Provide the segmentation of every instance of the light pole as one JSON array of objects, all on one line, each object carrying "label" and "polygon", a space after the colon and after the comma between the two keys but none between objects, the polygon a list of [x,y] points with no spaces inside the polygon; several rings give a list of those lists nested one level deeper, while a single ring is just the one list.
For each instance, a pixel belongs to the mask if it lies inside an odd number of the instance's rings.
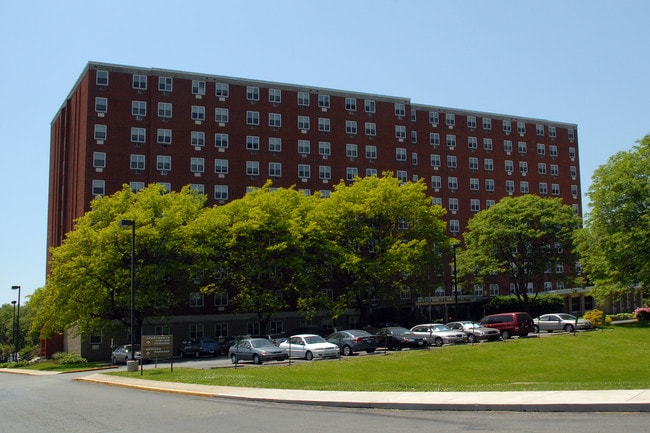
[{"label": "light pole", "polygon": [[457,255],[456,251],[459,246],[462,244],[459,243],[455,243],[457,244],[452,245],[453,252],[454,256],[453,255],[454,271],[454,295],[455,311],[455,315],[454,320],[458,320],[458,298],[457,275]]},{"label": "light pole", "polygon": [[16,305],[17,301],[16,300],[12,300],[11,303],[13,306],[13,320],[12,325],[13,323],[12,332],[12,336],[14,344],[15,347],[16,343]]},{"label": "light pole", "polygon": [[17,311],[16,317],[15,340],[14,345],[15,343],[15,360],[18,361],[19,346],[20,336],[20,304],[21,290],[21,286],[15,285],[10,288],[13,290],[18,290]]},{"label": "light pole", "polygon": [[120,220],[118,224],[121,227],[131,227],[131,264],[130,268],[131,290],[131,305],[130,312],[131,332],[130,345],[131,343],[130,358],[131,364],[126,366],[128,371],[137,371],[137,365],[134,365],[135,343],[135,328],[134,324],[135,320],[135,225],[136,227],[135,220]]}]

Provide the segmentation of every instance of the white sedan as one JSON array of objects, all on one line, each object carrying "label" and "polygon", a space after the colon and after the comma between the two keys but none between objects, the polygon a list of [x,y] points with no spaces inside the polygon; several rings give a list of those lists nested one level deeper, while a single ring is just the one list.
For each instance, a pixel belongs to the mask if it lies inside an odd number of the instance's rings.
[{"label": "white sedan", "polygon": [[305,358],[307,360],[311,360],[314,358],[335,358],[339,357],[340,351],[338,346],[328,342],[323,337],[313,334],[301,334],[292,336],[278,346],[285,350],[289,357]]}]

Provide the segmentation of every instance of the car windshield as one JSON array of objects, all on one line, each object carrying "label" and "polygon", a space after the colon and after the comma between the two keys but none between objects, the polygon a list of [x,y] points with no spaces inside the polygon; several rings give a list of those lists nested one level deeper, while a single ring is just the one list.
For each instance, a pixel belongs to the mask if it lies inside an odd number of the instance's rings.
[{"label": "car windshield", "polygon": [[265,339],[254,339],[250,341],[252,347],[256,348],[260,348],[268,346],[273,346],[273,344],[269,341]]},{"label": "car windshield", "polygon": [[395,335],[410,334],[411,332],[411,331],[405,328],[394,328],[393,327],[392,332]]},{"label": "car windshield", "polygon": [[576,317],[570,314],[558,314],[558,317],[563,320],[575,320],[576,318]]},{"label": "car windshield", "polygon": [[466,324],[465,322],[465,327],[468,328],[479,328],[483,326],[478,323],[479,322],[467,322]]},{"label": "car windshield", "polygon": [[451,329],[445,325],[441,324],[436,324],[432,327],[434,331],[450,331]]},{"label": "car windshield", "polygon": [[312,344],[326,342],[326,340],[319,336],[315,335],[313,336],[308,336],[304,338],[305,342],[308,344]]}]

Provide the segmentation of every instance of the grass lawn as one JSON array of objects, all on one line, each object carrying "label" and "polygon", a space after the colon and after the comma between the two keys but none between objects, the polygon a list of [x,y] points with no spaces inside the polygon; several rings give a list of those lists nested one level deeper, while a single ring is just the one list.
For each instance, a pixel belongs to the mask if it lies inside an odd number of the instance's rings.
[{"label": "grass lawn", "polygon": [[24,366],[19,368],[25,369],[42,371],[65,372],[70,372],[88,370],[105,368],[111,364],[104,362],[92,362],[69,364],[60,364],[53,361],[44,361]]},{"label": "grass lawn", "polygon": [[[164,381],[230,386],[295,389],[363,391],[487,391],[554,390],[650,389],[650,370],[647,365],[650,358],[650,323],[642,322],[633,324],[616,326],[601,330],[536,338],[511,339],[506,342],[495,342],[418,350],[342,358],[338,360],[320,361],[290,365],[284,364],[259,368],[248,365],[238,368],[192,369],[175,367],[172,374],[169,368],[145,369],[143,378]],[[139,377],[140,373],[115,372],[110,374]]]}]

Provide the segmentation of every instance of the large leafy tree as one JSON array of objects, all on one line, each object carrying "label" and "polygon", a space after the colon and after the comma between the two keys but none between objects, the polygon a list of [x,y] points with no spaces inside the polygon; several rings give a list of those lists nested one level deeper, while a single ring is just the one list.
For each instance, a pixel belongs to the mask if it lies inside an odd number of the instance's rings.
[{"label": "large leafy tree", "polygon": [[534,294],[542,290],[544,280],[568,280],[572,274],[569,269],[561,273],[554,271],[557,264],[575,264],[575,256],[572,238],[574,231],[579,228],[580,218],[574,214],[572,207],[563,204],[561,199],[544,198],[534,195],[525,195],[518,197],[506,197],[490,208],[478,213],[469,221],[464,238],[464,250],[458,255],[458,265],[459,279],[463,278],[471,283],[500,282],[514,285],[516,294],[524,304],[528,305],[529,296],[527,288],[529,283],[533,284]]},{"label": "large leafy tree", "polygon": [[443,221],[444,209],[433,205],[425,193],[426,187],[422,182],[402,183],[388,172],[381,177],[373,176],[355,180],[352,185],[338,184],[329,198],[320,202],[309,220],[323,230],[327,239],[328,258],[331,274],[327,275],[334,293],[341,294],[329,304],[335,317],[350,308],[359,309],[361,325],[368,324],[370,309],[373,302],[394,301],[401,290],[408,289],[417,281],[421,282],[423,269],[437,267],[441,259],[440,252],[449,248],[448,240],[444,234],[445,226]]},{"label": "large leafy tree", "polygon": [[130,327],[130,259],[131,231],[119,226],[119,220],[134,220],[136,224],[135,256],[136,260],[136,310],[135,321],[136,335],[140,335],[142,321],[144,316],[163,316],[172,314],[174,306],[186,304],[190,291],[197,290],[194,284],[200,263],[195,263],[194,243],[188,242],[187,227],[204,209],[205,197],[185,188],[180,192],[167,193],[162,186],[152,185],[135,194],[127,185],[112,196],[100,197],[92,201],[91,210],[77,220],[74,229],[68,233],[63,243],[50,251],[50,272],[45,287],[36,291],[30,300],[36,311],[34,326],[45,336],[68,329],[85,334],[109,327],[117,322]]},{"label": "large leafy tree", "polygon": [[581,263],[590,281],[594,286],[592,292],[598,300],[603,301],[609,297],[616,297],[629,291],[631,287],[641,287],[646,288],[650,286],[650,262],[647,258],[650,247],[650,135],[646,135],[632,150],[617,153],[595,171],[587,195],[590,201],[591,210],[585,220],[585,227],[577,236],[578,250],[581,256]]}]

